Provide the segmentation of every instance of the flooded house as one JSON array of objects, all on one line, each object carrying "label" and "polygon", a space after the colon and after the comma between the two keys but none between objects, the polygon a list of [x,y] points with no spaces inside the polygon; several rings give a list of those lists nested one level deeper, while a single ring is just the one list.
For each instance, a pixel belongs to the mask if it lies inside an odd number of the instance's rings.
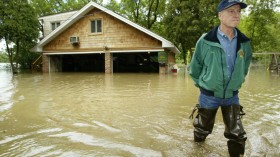
[{"label": "flooded house", "polygon": [[31,50],[42,54],[33,65],[40,64],[43,72],[102,72],[107,73],[130,72],[165,73],[170,73],[176,63],[175,54],[180,53],[176,46],[171,42],[155,33],[100,5],[94,2],[90,2],[79,10],[41,17],[39,19],[43,26],[43,39]]}]

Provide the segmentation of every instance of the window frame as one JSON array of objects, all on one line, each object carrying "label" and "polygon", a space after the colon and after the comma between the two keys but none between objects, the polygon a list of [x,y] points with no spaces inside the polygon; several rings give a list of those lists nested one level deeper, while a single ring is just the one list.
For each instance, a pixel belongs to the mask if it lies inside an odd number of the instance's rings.
[{"label": "window frame", "polygon": [[[103,19],[101,18],[97,18],[93,19],[90,19],[89,30],[90,34],[102,34],[103,32]],[[94,20],[95,22],[95,32],[92,31],[92,24]],[[98,21],[100,21],[101,26],[100,27],[101,31],[99,33],[98,28],[99,28],[98,25]]]},{"label": "window frame", "polygon": [[[51,30],[53,31],[61,25],[61,21],[53,21],[55,22],[51,22]],[[54,24],[54,29],[53,27]]]}]

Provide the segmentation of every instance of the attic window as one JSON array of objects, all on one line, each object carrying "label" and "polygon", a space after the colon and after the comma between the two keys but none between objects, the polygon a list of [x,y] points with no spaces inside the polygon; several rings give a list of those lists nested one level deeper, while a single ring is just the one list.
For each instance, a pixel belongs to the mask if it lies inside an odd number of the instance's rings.
[{"label": "attic window", "polygon": [[60,26],[60,22],[53,22],[51,23],[52,31],[56,29],[56,28]]},{"label": "attic window", "polygon": [[91,20],[91,33],[101,33],[102,31],[102,20],[101,19],[97,19],[95,20]]}]

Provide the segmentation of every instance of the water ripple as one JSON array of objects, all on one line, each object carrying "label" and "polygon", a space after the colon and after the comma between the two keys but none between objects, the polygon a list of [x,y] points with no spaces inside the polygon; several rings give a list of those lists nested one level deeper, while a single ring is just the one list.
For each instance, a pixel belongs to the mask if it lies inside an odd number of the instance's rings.
[{"label": "water ripple", "polygon": [[115,143],[107,140],[94,137],[87,134],[75,132],[65,132],[67,133],[63,133],[54,135],[50,135],[50,137],[65,137],[74,142],[82,143],[87,145],[99,147],[103,147],[109,149],[118,149],[124,151],[129,152],[133,154],[138,157],[162,157],[161,152],[155,151],[150,149],[146,149],[128,145],[119,143]]},{"label": "water ripple", "polygon": [[6,110],[8,110],[13,106],[13,102],[9,103],[3,105],[0,105],[0,112],[2,112]]}]

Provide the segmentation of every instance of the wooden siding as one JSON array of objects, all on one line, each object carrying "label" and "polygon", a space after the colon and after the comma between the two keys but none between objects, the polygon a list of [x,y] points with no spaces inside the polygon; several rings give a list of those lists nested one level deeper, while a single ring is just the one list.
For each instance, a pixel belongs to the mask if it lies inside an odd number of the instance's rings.
[{"label": "wooden siding", "polygon": [[[144,50],[161,49],[162,47],[161,41],[158,40],[117,19],[112,16],[105,13],[95,8],[63,32],[42,48],[44,52],[69,52],[73,51],[77,52],[92,51],[104,51],[104,47],[107,46],[109,51],[134,50]],[[102,33],[97,33],[95,34],[90,32],[90,21],[96,19],[102,19]],[[78,36],[80,41],[79,45],[73,46],[69,41],[70,36]]]},{"label": "wooden siding", "polygon": [[44,30],[44,36],[46,36],[52,32],[52,28],[51,23],[54,22],[60,22],[60,24],[64,23],[66,20],[70,20],[70,17],[78,11],[72,11],[70,12],[64,13],[52,15],[41,17],[39,18],[40,22],[42,19],[43,23]]}]

